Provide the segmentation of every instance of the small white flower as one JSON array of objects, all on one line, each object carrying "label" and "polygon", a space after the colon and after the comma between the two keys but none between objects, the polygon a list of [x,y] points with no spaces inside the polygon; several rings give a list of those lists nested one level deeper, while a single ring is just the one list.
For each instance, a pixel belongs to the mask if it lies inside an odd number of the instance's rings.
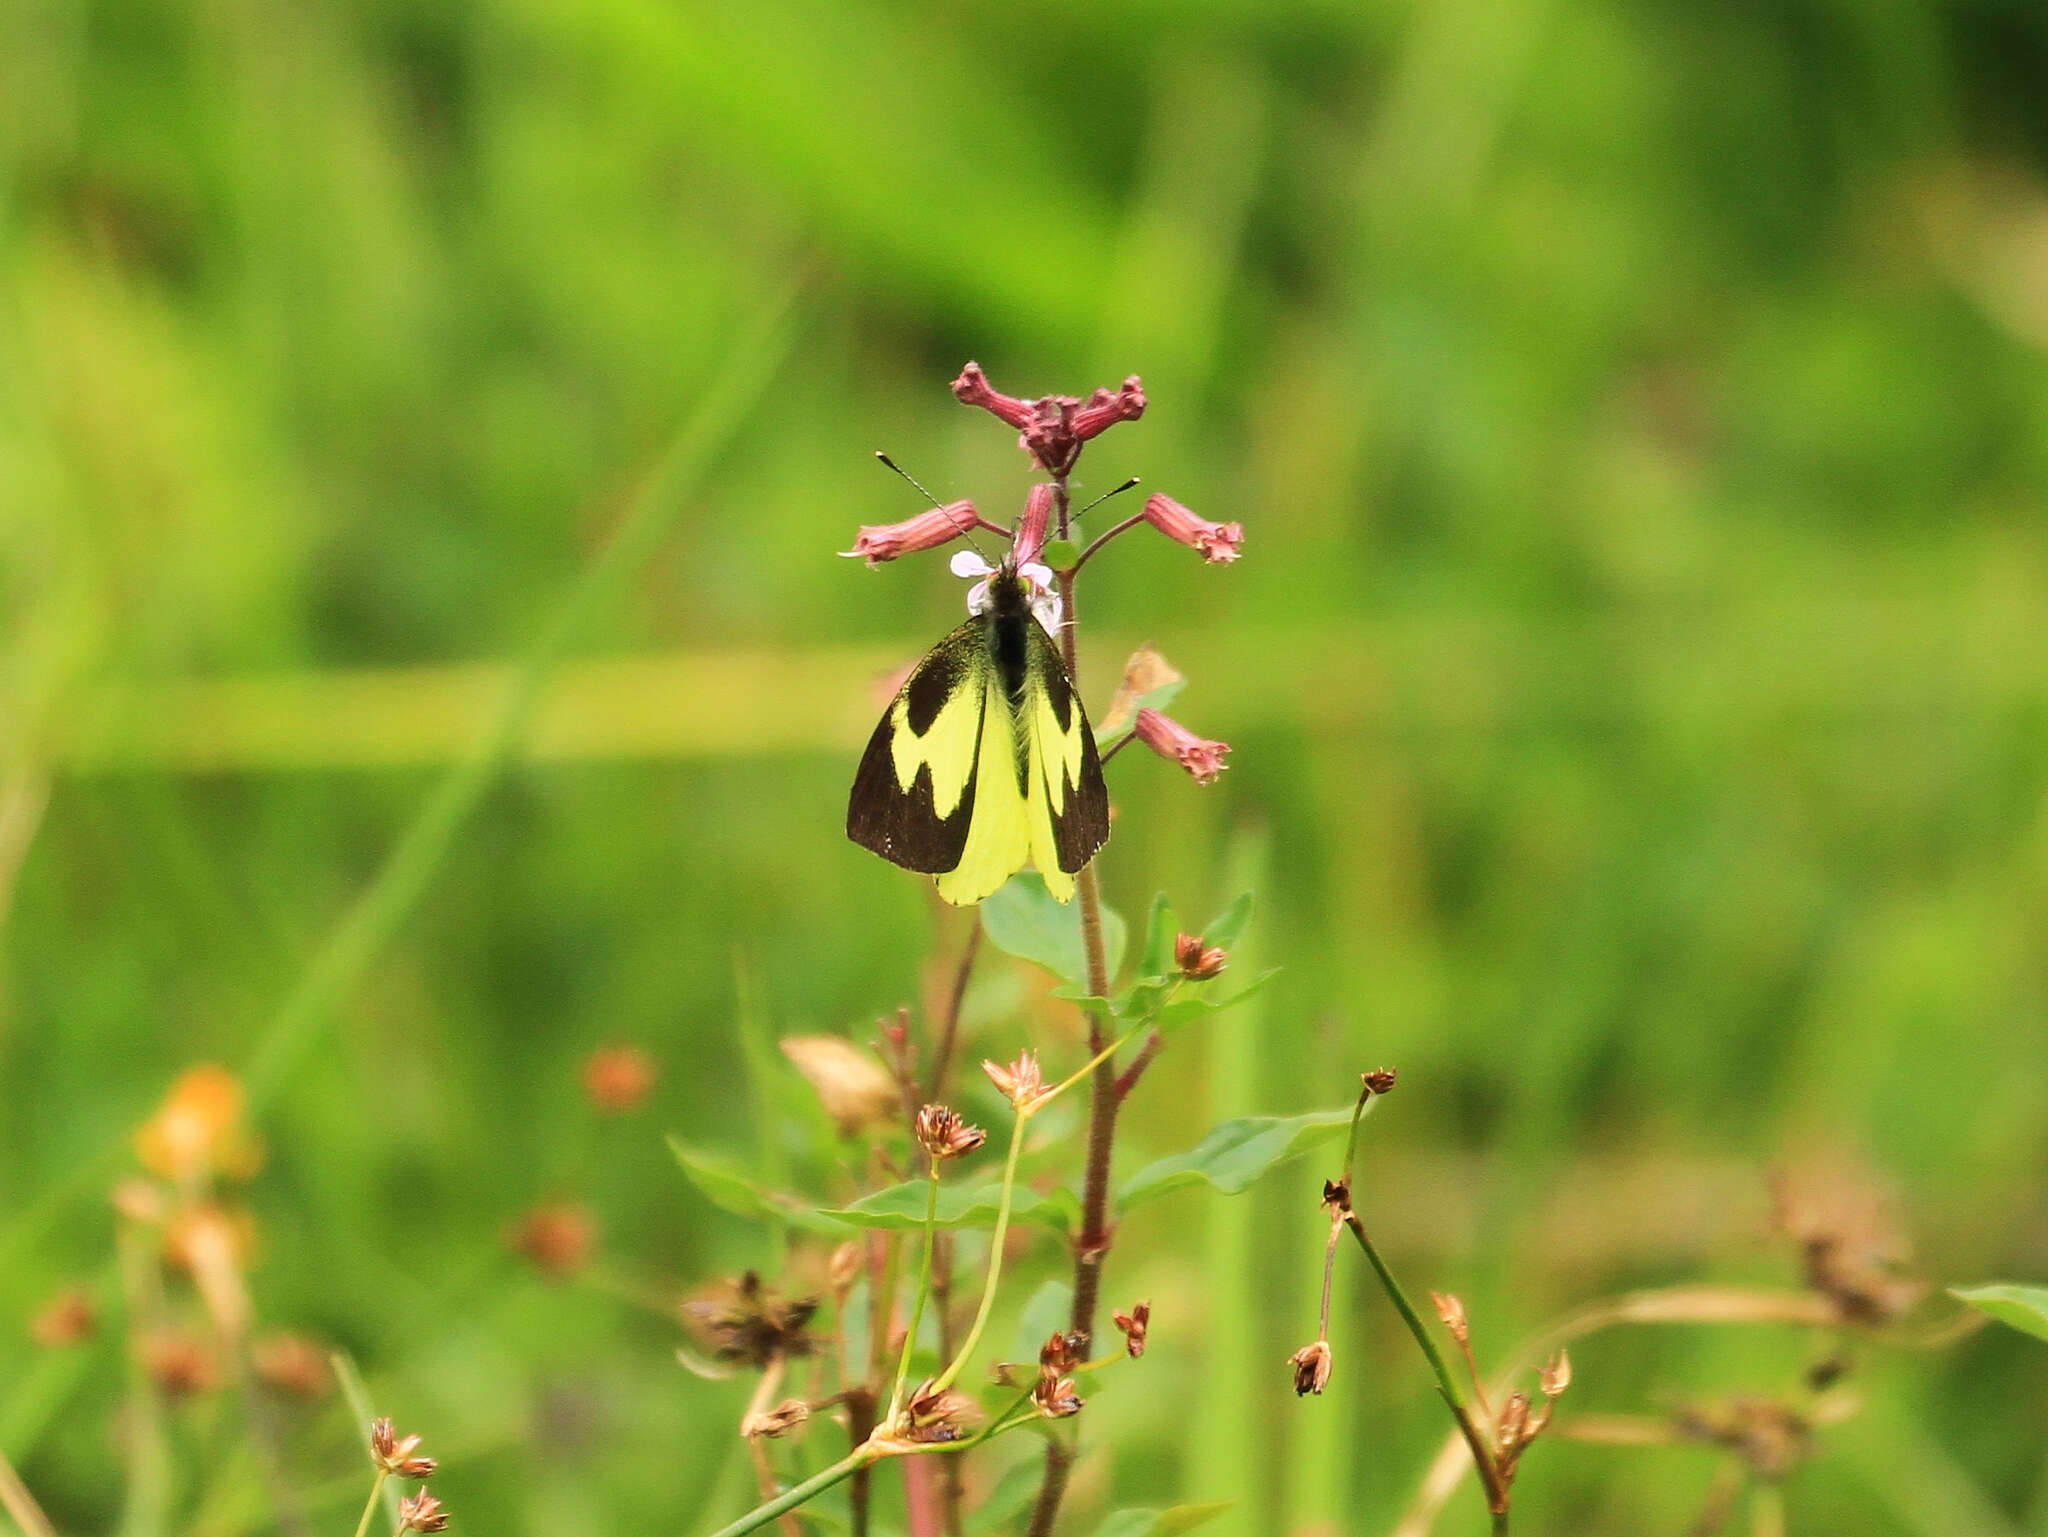
[{"label": "small white flower", "polygon": [[[1054,584],[1054,572],[1042,563],[1032,562],[1019,567],[1018,575],[1026,587],[1032,612],[1049,635],[1057,639],[1063,612],[1062,600]],[[978,579],[966,597],[969,613],[978,616],[988,610],[990,579],[998,572],[977,551],[963,550],[954,555],[949,563],[952,574],[963,579]]]}]

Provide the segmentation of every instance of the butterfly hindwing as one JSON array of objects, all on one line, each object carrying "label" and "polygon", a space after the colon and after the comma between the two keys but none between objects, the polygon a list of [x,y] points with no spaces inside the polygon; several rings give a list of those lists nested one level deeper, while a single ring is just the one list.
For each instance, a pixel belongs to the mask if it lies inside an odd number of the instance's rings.
[{"label": "butterfly hindwing", "polygon": [[981,901],[1027,864],[1035,864],[1058,901],[1071,900],[1074,877],[1108,837],[1108,800],[1091,729],[1053,643],[1021,606],[977,615],[946,637],[915,669],[875,730],[856,776],[848,810],[849,837],[902,866],[936,875],[940,896],[959,906]]},{"label": "butterfly hindwing", "polygon": [[1070,899],[1075,875],[1106,842],[1110,831],[1108,798],[1093,732],[1056,647],[1037,623],[1029,623],[1026,683],[1019,709],[1035,780],[1029,797],[1033,818],[1033,857],[1050,890],[1061,902]]}]

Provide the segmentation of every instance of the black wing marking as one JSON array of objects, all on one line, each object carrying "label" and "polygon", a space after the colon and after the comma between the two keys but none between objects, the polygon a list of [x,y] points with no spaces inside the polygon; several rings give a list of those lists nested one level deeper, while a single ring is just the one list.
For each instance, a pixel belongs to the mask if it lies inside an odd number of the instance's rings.
[{"label": "black wing marking", "polygon": [[[1110,829],[1109,800],[1094,735],[1056,646],[1036,621],[1026,624],[1031,639],[1031,666],[1037,677],[1059,739],[1037,741],[1038,771],[1044,776],[1060,870],[1070,874],[1080,871],[1107,841]],[[1061,785],[1068,775],[1066,744],[1079,734],[1079,776],[1068,785]]]},{"label": "black wing marking", "polygon": [[[974,812],[981,720],[986,700],[985,676],[988,663],[987,620],[978,616],[968,620],[940,641],[920,662],[877,725],[858,768],[849,799],[846,831],[851,840],[905,868],[935,876],[959,865]],[[918,762],[912,782],[904,784],[898,772],[896,746],[899,731],[923,739],[950,703],[955,710],[972,708],[975,719],[972,739],[957,768],[964,781],[948,814],[940,817],[932,762]]]}]

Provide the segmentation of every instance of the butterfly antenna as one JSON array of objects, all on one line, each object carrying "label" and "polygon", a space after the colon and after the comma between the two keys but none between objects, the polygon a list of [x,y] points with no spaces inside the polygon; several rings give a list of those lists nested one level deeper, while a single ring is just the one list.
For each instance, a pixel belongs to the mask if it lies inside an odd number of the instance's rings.
[{"label": "butterfly antenna", "polygon": [[882,465],[904,479],[930,502],[935,509],[948,513],[967,540],[987,564],[994,565],[974,535],[974,524],[954,514],[920,482],[901,467],[886,452],[877,451],[875,456]]},{"label": "butterfly antenna", "polygon": [[1140,477],[1133,476],[1112,490],[1097,497],[1072,516],[1081,517],[1098,505],[1134,488],[1140,484]]}]

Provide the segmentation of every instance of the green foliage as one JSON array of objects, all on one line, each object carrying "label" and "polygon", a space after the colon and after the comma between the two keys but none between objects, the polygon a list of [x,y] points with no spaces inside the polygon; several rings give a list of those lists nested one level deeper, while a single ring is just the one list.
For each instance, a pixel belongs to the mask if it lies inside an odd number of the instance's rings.
[{"label": "green foliage", "polygon": [[[1119,817],[1101,876],[1128,914],[1163,887],[1190,918],[1243,887],[1220,853],[1242,826],[1270,839],[1256,943],[1209,991],[1286,967],[1241,1013],[1173,1039],[1122,1115],[1118,1170],[1138,1170],[1243,1110],[1326,1104],[1381,1060],[1402,1067],[1402,1126],[1370,1197],[1501,1344],[1556,1305],[1683,1277],[1783,1285],[1796,1263],[1753,1242],[1760,1181],[1826,1128],[1890,1175],[1935,1276],[1949,1244],[1979,1272],[2027,1275],[2040,1198],[2043,722],[2048,712],[2041,303],[2042,7],[1251,4],[907,8],[551,0],[482,9],[372,0],[296,8],[29,0],[0,10],[0,1002],[0,1443],[68,1533],[119,1529],[127,1408],[106,1192],[132,1163],[129,1134],[184,1065],[260,1061],[267,1168],[249,1188],[257,1322],[347,1341],[373,1393],[444,1458],[459,1531],[673,1531],[736,1514],[751,1478],[731,1423],[745,1392],[684,1379],[663,1325],[589,1285],[543,1285],[501,1251],[506,1227],[545,1198],[587,1207],[606,1276],[654,1292],[760,1265],[767,1221],[805,1265],[849,1232],[788,1192],[851,1201],[863,1171],[794,1113],[758,1114],[736,1023],[869,1035],[959,938],[921,883],[842,843],[838,821],[879,678],[923,652],[962,611],[942,553],[868,572],[829,553],[918,505],[869,448],[1007,520],[1031,478],[1009,433],[953,404],[944,383],[971,353],[1012,393],[1081,392],[1141,371],[1154,409],[1089,448],[1086,496],[1129,474],[1247,532],[1227,572],[1140,527],[1087,567],[1080,691],[1099,715],[1131,645],[1155,637],[1196,684],[1168,706],[1237,751],[1207,789],[1133,743],[1108,770]],[[1245,1495],[1217,1531],[1389,1531],[1444,1431],[1426,1389],[1343,1356],[1329,1400],[1297,1406],[1275,1373],[1313,1309],[1316,1212],[1234,1202],[1219,1275],[1193,1269],[1197,1228],[1145,1207],[1121,1228],[1105,1285],[1154,1290],[1153,1392],[1119,1397],[1114,1503]],[[1786,1489],[1793,1532],[2044,1529],[2039,1430],[2013,1413],[2015,1350],[1917,1353],[1854,1385],[1895,1427],[1839,1426]],[[1697,1457],[1563,1449],[1518,1485],[1516,1528],[1606,1536],[1691,1529],[1709,1473]],[[1768,1392],[1804,1363],[1721,1330],[1645,1331],[1581,1364],[1588,1404],[1623,1411],[1689,1388]],[[959,1056],[1078,1058],[1071,1020],[985,961],[970,992]],[[282,1408],[287,1483],[318,1496],[361,1462],[339,1410]],[[645,1045],[661,1078],[642,1111],[601,1117],[577,1091],[582,1059],[611,1040]],[[235,1464],[220,1485],[181,1487],[167,1530],[265,1531],[265,1480]],[[83,1279],[108,1321],[95,1343],[49,1352],[24,1327],[60,1286]],[[802,279],[791,360],[740,410],[752,326]],[[708,1222],[660,1139],[744,1156],[699,1167],[742,1217]],[[179,1445],[233,1445],[233,1394],[172,1407]],[[547,1438],[566,1385],[594,1433],[568,1473]],[[1175,1334],[1171,1297],[1225,1310],[1223,1327]],[[1034,1227],[1022,1274],[1060,1267],[1058,1234]],[[1289,1471],[1280,1489],[1222,1489],[1239,1463]],[[645,541],[601,555],[636,505]],[[1441,1170],[1479,1173],[1445,1214]]]},{"label": "green foliage", "polygon": [[1949,1294],[2013,1329],[2048,1341],[2048,1287],[2018,1285],[2006,1283],[1949,1289]]},{"label": "green foliage", "polygon": [[1199,1504],[1185,1504],[1162,1510],[1133,1508],[1112,1513],[1097,1530],[1097,1537],[1178,1537],[1203,1525],[1232,1508],[1234,1502],[1224,1501]]},{"label": "green foliage", "polygon": [[1352,1107],[1288,1117],[1250,1117],[1226,1121],[1213,1128],[1196,1147],[1185,1153],[1158,1160],[1129,1177],[1116,1192],[1119,1208],[1127,1209],[1189,1185],[1207,1184],[1226,1196],[1242,1193],[1267,1173],[1338,1137],[1351,1122]]},{"label": "green foliage", "polygon": [[[1086,967],[1078,904],[1055,902],[1037,873],[1025,872],[1013,877],[1004,887],[980,905],[980,922],[990,942],[1006,953],[1042,967],[1071,984],[1086,988]],[[1102,915],[1105,950],[1112,977],[1120,967],[1127,938],[1123,918],[1105,905]]]},{"label": "green foliage", "polygon": [[693,1185],[716,1206],[735,1215],[768,1221],[818,1235],[845,1237],[848,1224],[833,1213],[820,1213],[796,1197],[768,1189],[735,1159],[693,1148],[672,1135],[668,1140],[672,1154]]},{"label": "green foliage", "polygon": [[[818,1217],[856,1227],[887,1229],[922,1229],[925,1219],[928,1185],[923,1179],[894,1184],[843,1207],[824,1209]],[[993,1228],[1001,1199],[1001,1184],[990,1184],[971,1189],[959,1184],[941,1184],[935,1221],[941,1229]],[[1078,1206],[1071,1193],[1060,1188],[1044,1196],[1020,1184],[1013,1196],[1010,1220],[1068,1231],[1078,1219]]]}]

